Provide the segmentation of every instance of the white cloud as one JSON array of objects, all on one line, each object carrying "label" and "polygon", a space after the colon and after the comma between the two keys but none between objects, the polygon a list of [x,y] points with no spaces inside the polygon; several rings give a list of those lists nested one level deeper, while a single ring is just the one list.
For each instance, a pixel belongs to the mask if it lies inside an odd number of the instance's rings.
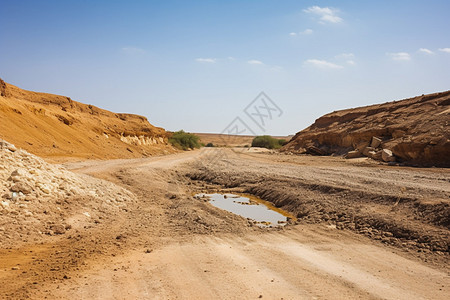
[{"label": "white cloud", "polygon": [[305,64],[311,65],[319,68],[326,69],[341,69],[344,67],[324,60],[313,59],[309,59],[305,61]]},{"label": "white cloud", "polygon": [[353,60],[347,60],[346,63],[350,65],[356,65],[356,62]]},{"label": "white cloud", "polygon": [[132,55],[143,54],[147,52],[144,49],[136,47],[123,47],[122,49],[121,47],[121,52],[128,55]]},{"label": "white cloud", "polygon": [[327,7],[312,6],[306,9],[303,9],[303,13],[304,12],[312,14],[319,16],[320,20],[320,23],[327,23],[325,22],[332,23],[339,23],[343,21],[343,19],[337,15],[339,12],[339,10],[333,8]]},{"label": "white cloud", "polygon": [[215,63],[216,61],[216,59],[214,58],[199,58],[195,59],[197,62],[204,63]]},{"label": "white cloud", "polygon": [[339,17],[335,15],[325,15],[321,17],[321,20],[324,21],[332,23],[338,23],[342,22],[342,18]]},{"label": "white cloud", "polygon": [[234,57],[230,56],[226,59],[230,60],[228,61],[232,61],[236,60]]},{"label": "white cloud", "polygon": [[291,36],[295,36],[298,34],[294,32],[292,32],[288,34]]},{"label": "white cloud", "polygon": [[450,53],[450,48],[439,48],[438,50],[442,52]]},{"label": "white cloud", "polygon": [[434,52],[426,48],[420,48],[418,51],[422,53],[428,54],[430,55],[434,54]]},{"label": "white cloud", "polygon": [[258,60],[250,60],[246,62],[249,64],[256,65],[263,65],[264,63]]},{"label": "white cloud", "polygon": [[411,58],[410,54],[406,52],[400,52],[396,53],[387,53],[387,55],[391,57],[393,60],[400,61],[409,61]]},{"label": "white cloud", "polygon": [[305,29],[305,30],[300,32],[300,34],[304,35],[308,35],[313,34],[313,30],[311,29]]}]

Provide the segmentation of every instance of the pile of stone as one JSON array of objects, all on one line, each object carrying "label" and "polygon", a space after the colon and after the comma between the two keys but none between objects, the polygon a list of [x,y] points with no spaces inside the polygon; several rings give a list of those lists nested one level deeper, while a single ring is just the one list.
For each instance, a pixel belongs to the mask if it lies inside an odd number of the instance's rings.
[{"label": "pile of stone", "polygon": [[371,158],[375,160],[387,162],[392,163],[396,161],[395,157],[391,150],[382,148],[382,140],[377,137],[372,137],[371,142],[362,142],[357,145],[353,151],[349,151],[345,156],[345,158],[357,158],[365,156]]},{"label": "pile of stone", "polygon": [[110,182],[98,179],[85,175],[73,173],[61,166],[47,163],[42,159],[16,147],[7,142],[0,139],[0,236],[4,237],[0,241],[0,246],[8,246],[15,245],[19,242],[26,242],[34,239],[38,236],[45,234],[49,235],[62,234],[73,227],[82,227],[87,223],[95,223],[106,214],[111,214],[120,209],[124,209],[130,201],[135,201],[134,194]]}]

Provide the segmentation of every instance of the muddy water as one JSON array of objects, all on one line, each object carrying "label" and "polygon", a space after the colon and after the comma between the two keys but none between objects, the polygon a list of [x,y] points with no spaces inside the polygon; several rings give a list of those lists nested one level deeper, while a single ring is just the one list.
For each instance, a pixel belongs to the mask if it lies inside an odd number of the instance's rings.
[{"label": "muddy water", "polygon": [[263,227],[284,226],[287,222],[288,218],[294,218],[291,215],[273,206],[269,203],[253,196],[245,196],[233,194],[220,194],[217,193],[213,194],[197,194],[196,197],[209,198],[209,202],[214,206],[241,216],[245,218],[253,220],[256,225]]}]

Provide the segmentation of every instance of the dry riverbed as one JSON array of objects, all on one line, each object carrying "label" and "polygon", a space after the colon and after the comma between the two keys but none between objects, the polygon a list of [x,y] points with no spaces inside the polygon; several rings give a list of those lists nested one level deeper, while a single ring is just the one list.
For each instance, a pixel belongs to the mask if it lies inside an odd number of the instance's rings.
[{"label": "dry riverbed", "polygon": [[[37,241],[15,247],[0,249],[0,298],[66,299],[76,297],[82,299],[160,299],[239,299],[312,299],[317,298],[366,299],[445,299],[449,292],[448,264],[450,172],[445,169],[418,169],[383,166],[366,160],[347,161],[337,158],[302,157],[256,153],[238,154],[228,149],[208,149],[174,155],[141,159],[81,162],[66,165],[68,169],[115,183],[134,194],[137,199],[112,215],[107,213],[95,222],[88,221],[57,236],[45,236]],[[253,194],[296,216],[298,220],[280,228],[260,228],[248,220],[215,207],[194,194],[216,192]],[[88,206],[93,210],[96,203],[91,201]]]}]

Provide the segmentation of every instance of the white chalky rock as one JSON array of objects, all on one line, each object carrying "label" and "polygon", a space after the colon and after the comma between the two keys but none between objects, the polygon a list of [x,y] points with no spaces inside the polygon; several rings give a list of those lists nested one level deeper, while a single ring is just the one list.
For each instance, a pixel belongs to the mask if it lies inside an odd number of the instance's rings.
[{"label": "white chalky rock", "polygon": [[[76,174],[58,165],[53,165],[23,150],[12,152],[5,147],[9,144],[0,140],[0,164],[0,221],[1,225],[7,225],[6,231],[19,235],[28,236],[32,239],[37,237],[33,235],[48,232],[47,224],[54,224],[69,223],[72,215],[65,212],[74,204],[78,211],[79,200],[87,204],[96,215],[113,214],[125,206],[127,202],[134,201],[134,195],[128,191],[111,183],[85,175]],[[19,241],[18,239],[0,238],[0,245],[11,245]],[[90,212],[83,212],[84,222],[89,222],[91,217]],[[118,204],[114,199],[118,194],[122,203]],[[36,226],[36,231],[30,232],[29,226]]]}]

